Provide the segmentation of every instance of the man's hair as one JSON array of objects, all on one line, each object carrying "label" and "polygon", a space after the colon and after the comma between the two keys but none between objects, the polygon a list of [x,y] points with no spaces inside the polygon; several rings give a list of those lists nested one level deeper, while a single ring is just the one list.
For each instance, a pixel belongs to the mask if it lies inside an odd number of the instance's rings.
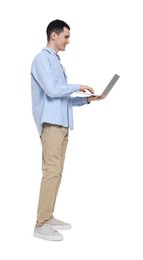
[{"label": "man's hair", "polygon": [[49,41],[51,34],[51,33],[56,32],[56,34],[60,34],[63,30],[65,26],[69,31],[70,29],[69,25],[65,22],[61,20],[56,19],[56,20],[51,21],[47,27],[46,32],[47,36],[47,40]]}]

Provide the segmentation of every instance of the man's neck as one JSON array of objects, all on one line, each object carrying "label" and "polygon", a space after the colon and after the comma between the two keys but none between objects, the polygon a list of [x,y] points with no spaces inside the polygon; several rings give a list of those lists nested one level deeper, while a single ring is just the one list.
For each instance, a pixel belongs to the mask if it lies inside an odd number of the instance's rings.
[{"label": "man's neck", "polygon": [[47,47],[53,49],[57,54],[59,50],[55,47],[55,45],[50,42],[50,43],[47,44]]}]

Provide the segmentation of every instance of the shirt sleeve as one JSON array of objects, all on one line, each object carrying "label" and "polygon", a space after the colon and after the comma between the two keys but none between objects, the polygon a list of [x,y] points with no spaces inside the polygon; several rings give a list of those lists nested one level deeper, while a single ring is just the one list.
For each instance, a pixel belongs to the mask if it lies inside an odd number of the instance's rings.
[{"label": "shirt sleeve", "polygon": [[81,106],[87,104],[88,104],[87,98],[85,97],[70,97],[71,103],[72,101],[72,106]]},{"label": "shirt sleeve", "polygon": [[77,91],[79,91],[80,87],[80,85],[78,84],[66,84],[64,85],[59,83],[55,76],[54,71],[53,71],[49,60],[47,56],[46,57],[39,54],[39,55],[36,56],[32,64],[31,71],[31,75],[33,79],[44,91],[48,96],[54,98],[59,97],[63,97],[68,96]]}]

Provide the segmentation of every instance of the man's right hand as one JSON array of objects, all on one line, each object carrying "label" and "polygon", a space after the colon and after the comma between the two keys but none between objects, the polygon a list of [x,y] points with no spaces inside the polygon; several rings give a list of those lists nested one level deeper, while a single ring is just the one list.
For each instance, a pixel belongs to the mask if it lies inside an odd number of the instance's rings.
[{"label": "man's right hand", "polygon": [[94,92],[93,88],[89,87],[90,86],[80,85],[80,91],[85,92],[86,92],[87,89],[91,94],[94,94]]}]

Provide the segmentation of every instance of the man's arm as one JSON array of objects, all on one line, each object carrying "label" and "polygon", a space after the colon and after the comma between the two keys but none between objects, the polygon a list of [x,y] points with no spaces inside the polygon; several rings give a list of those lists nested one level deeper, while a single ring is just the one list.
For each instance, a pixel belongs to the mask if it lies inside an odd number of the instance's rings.
[{"label": "man's arm", "polygon": [[32,78],[44,91],[48,96],[53,98],[60,97],[68,96],[75,92],[80,90],[81,91],[85,92],[87,90],[92,93],[94,93],[93,89],[91,87],[77,84],[71,84],[63,85],[65,84],[60,84],[54,76],[54,72],[52,70],[50,63],[47,58],[40,55],[37,55],[37,56],[32,64],[31,74]]}]

